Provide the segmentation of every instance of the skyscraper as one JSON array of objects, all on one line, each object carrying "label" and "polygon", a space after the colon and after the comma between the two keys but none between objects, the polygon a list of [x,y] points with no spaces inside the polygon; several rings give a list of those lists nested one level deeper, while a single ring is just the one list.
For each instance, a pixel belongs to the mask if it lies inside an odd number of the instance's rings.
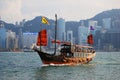
[{"label": "skyscraper", "polygon": [[65,41],[66,40],[65,31],[65,20],[61,18],[57,20],[59,21],[58,22],[57,35],[59,37],[56,37],[60,40]]},{"label": "skyscraper", "polygon": [[67,41],[73,43],[73,31],[67,31]]},{"label": "skyscraper", "polygon": [[15,45],[16,33],[11,31],[12,30],[8,30],[7,32],[6,43],[6,48],[12,50],[15,48]]},{"label": "skyscraper", "polygon": [[95,28],[96,27],[98,22],[94,20],[90,20],[89,22],[89,26],[93,26]]},{"label": "skyscraper", "polygon": [[89,31],[88,27],[82,26],[81,25],[78,29],[78,40],[79,44],[84,45],[86,44],[87,40],[87,38]]},{"label": "skyscraper", "polygon": [[18,48],[21,49],[23,48],[23,33],[21,28],[19,29],[18,38]]},{"label": "skyscraper", "polygon": [[110,29],[111,27],[111,18],[105,18],[101,21],[103,21],[103,27],[106,29]]},{"label": "skyscraper", "polygon": [[[90,34],[91,32],[94,36],[95,34],[96,29],[98,26],[98,21],[92,20],[90,20],[88,25],[90,26],[88,26],[89,28]],[[91,30],[90,28],[92,27],[94,30]]]},{"label": "skyscraper", "polygon": [[23,33],[23,47],[26,48],[30,49],[33,44],[37,42],[36,39],[37,41],[37,37],[38,33],[34,33],[26,32],[27,33]]},{"label": "skyscraper", "polygon": [[5,49],[6,45],[5,47],[6,43],[6,41],[5,43],[6,39],[6,29],[4,27],[4,23],[2,22],[0,22],[0,49]]}]

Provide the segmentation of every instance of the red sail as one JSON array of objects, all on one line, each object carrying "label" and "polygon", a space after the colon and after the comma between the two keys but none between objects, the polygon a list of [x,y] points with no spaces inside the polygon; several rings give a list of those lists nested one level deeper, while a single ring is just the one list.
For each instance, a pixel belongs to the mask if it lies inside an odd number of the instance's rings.
[{"label": "red sail", "polygon": [[87,43],[89,44],[93,44],[94,43],[93,39],[93,35],[91,34],[89,35],[88,36]]},{"label": "red sail", "polygon": [[46,29],[42,30],[38,33],[37,43],[37,46],[47,46],[47,33]]}]

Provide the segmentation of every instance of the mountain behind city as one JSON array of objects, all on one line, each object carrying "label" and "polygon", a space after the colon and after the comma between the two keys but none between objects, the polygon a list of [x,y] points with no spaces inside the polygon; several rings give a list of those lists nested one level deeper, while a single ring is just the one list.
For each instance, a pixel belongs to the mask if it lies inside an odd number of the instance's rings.
[{"label": "mountain behind city", "polygon": [[[90,20],[94,20],[98,21],[98,25],[101,26],[102,26],[102,19],[105,18],[111,18],[111,21],[120,21],[120,9],[111,9],[113,10],[104,11],[100,13],[89,19],[77,21],[66,21],[66,25],[64,26],[66,26],[66,30],[73,30],[74,33],[76,29],[77,30],[80,25],[81,25],[81,21],[84,21],[84,24],[87,28],[88,26],[88,21]],[[17,33],[19,29],[20,28],[22,28],[23,32],[38,32],[40,28],[41,20],[42,16],[38,16],[34,18],[34,19],[26,21],[25,22],[23,27],[20,27],[18,25],[18,27],[15,25],[11,23],[7,23],[3,21],[1,22],[3,22],[6,29],[9,29]],[[54,24],[54,20],[50,19],[48,19],[50,23],[50,24]],[[119,25],[120,27],[120,22],[116,25]],[[46,25],[41,25],[44,26],[48,26]],[[113,27],[112,24],[111,26]]]}]

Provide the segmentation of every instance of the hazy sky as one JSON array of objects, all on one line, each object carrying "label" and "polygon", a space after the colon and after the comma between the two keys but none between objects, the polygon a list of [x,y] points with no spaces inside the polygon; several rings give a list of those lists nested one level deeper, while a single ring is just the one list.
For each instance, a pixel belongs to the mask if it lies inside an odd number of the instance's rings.
[{"label": "hazy sky", "polygon": [[120,8],[120,0],[0,0],[0,16],[3,21],[11,23],[15,23],[17,21],[21,21],[23,19],[30,20],[37,16],[41,16],[42,15],[52,19],[54,19],[55,12],[58,16],[58,18],[63,18],[67,21],[78,21],[82,19],[86,19],[90,18],[103,11],[107,10],[116,9]]}]

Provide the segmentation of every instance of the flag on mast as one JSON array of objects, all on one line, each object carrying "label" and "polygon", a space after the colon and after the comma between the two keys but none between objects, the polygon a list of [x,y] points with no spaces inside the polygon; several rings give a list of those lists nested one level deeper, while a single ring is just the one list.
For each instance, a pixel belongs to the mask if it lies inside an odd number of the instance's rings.
[{"label": "flag on mast", "polygon": [[42,17],[42,21],[40,21],[44,24],[50,25],[49,24],[48,20],[44,17]]},{"label": "flag on mast", "polygon": [[90,30],[94,30],[93,26],[90,26]]}]

